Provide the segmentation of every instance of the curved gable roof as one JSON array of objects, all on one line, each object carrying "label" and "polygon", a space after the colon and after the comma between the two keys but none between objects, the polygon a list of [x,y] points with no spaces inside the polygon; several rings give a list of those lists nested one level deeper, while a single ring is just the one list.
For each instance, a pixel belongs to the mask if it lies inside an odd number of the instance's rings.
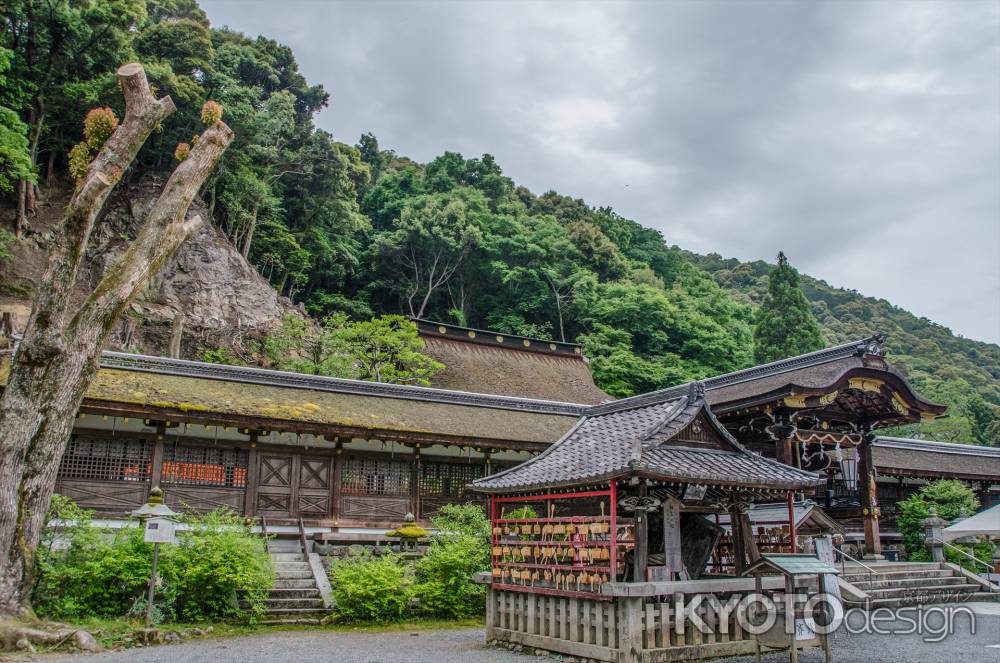
[{"label": "curved gable roof", "polygon": [[[701,383],[691,383],[686,394],[644,406],[586,415],[557,443],[538,456],[510,469],[473,482],[473,489],[491,493],[531,491],[589,484],[631,474],[640,475],[659,480],[778,489],[792,489],[818,485],[822,481],[817,476],[751,453],[739,444],[718,422],[712,414]],[[693,424],[703,422],[708,426],[716,443],[703,445],[688,439],[684,434]]]}]

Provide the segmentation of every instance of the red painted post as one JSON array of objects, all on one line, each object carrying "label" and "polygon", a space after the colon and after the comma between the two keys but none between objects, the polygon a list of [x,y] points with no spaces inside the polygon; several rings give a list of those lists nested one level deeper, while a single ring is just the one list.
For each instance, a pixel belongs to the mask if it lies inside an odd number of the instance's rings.
[{"label": "red painted post", "polygon": [[793,502],[794,498],[794,493],[790,490],[787,494],[787,498],[789,525],[790,546],[790,550],[793,555],[797,552],[796,533],[794,515],[794,506]]},{"label": "red painted post", "polygon": [[617,582],[617,492],[616,483],[613,479],[610,483],[610,541],[611,545],[610,560],[611,567],[610,572],[610,582]]}]

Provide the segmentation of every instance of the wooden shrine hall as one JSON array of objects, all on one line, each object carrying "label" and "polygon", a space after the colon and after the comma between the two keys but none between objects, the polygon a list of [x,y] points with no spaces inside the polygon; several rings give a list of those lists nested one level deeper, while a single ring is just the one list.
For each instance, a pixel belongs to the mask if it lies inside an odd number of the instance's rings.
[{"label": "wooden shrine hall", "polygon": [[[425,522],[442,504],[479,499],[467,493],[468,483],[536,456],[561,438],[584,417],[666,403],[689,393],[687,384],[614,402],[594,385],[579,345],[518,337],[425,321],[415,321],[429,353],[447,365],[431,388],[384,384],[113,352],[103,353],[101,369],[86,394],[58,476],[57,490],[105,516],[122,516],[142,504],[151,486],[160,485],[170,506],[201,510],[227,506],[249,516],[295,521],[302,519],[318,527],[389,528],[410,511]],[[942,416],[945,408],[922,399],[886,360],[880,335],[832,348],[703,380],[705,400],[722,426],[743,448],[820,475],[826,483],[810,490],[821,506],[824,494],[855,490],[869,553],[879,553],[879,507],[871,448],[877,429]],[[9,369],[9,355],[0,355],[0,385]]]},{"label": "wooden shrine hall", "polygon": [[[731,518],[735,571],[743,575],[759,560],[747,512],[749,504],[813,488],[825,481],[819,476],[748,451],[715,419],[701,383],[695,382],[683,393],[662,393],[659,400],[619,401],[591,408],[568,433],[543,453],[513,468],[474,481],[473,490],[489,495],[492,535],[486,623],[488,641],[499,640],[597,660],[625,662],[683,660],[752,653],[760,644],[742,627],[738,610],[719,613],[714,607],[765,588],[748,578],[702,578],[723,531],[709,517],[722,512]],[[701,626],[684,609],[685,602],[696,598]],[[823,591],[789,583],[783,587],[787,594]],[[809,644],[829,646],[823,637],[804,638]],[[779,578],[767,577],[769,591]],[[813,557],[814,564],[836,573]]]}]

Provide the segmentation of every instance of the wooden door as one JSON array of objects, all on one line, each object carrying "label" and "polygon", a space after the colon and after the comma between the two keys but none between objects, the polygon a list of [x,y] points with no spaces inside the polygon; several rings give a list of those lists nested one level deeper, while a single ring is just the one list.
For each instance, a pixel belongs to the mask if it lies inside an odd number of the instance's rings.
[{"label": "wooden door", "polygon": [[331,458],[304,456],[297,454],[276,454],[260,453],[259,458],[259,480],[257,489],[256,508],[257,515],[279,518],[324,518],[330,516],[331,473]]},{"label": "wooden door", "polygon": [[259,458],[259,476],[257,490],[256,514],[260,516],[286,518],[294,516],[293,508],[295,504],[293,499],[294,485],[294,462],[297,457],[290,454],[284,455],[260,453]]},{"label": "wooden door", "polygon": [[330,495],[331,459],[324,457],[315,457],[299,456],[298,461],[296,504],[296,515],[305,518],[322,518],[330,515]]}]

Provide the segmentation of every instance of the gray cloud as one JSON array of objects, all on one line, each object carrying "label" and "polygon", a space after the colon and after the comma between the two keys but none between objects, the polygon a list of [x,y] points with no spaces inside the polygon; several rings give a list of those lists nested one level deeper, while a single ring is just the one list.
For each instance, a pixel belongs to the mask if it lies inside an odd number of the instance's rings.
[{"label": "gray cloud", "polygon": [[213,23],[253,34],[264,34],[292,46],[305,76],[332,92],[332,104],[317,121],[346,143],[371,130],[384,146],[423,162],[448,149],[471,156],[492,152],[510,176],[538,193],[551,189],[601,205],[662,231],[670,242],[697,251],[771,261],[779,248],[805,273],[888,300],[973,338],[1000,343],[1000,8],[993,2],[831,2],[489,3],[345,3],[202,0]]}]

